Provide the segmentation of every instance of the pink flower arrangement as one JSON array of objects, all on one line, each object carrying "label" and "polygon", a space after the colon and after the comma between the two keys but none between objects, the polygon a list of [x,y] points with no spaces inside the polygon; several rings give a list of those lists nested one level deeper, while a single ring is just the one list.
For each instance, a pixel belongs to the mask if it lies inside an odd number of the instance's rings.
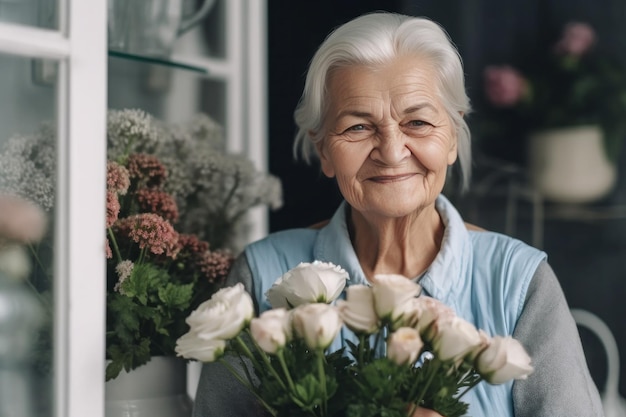
[{"label": "pink flower arrangement", "polygon": [[[593,124],[598,125],[603,129],[607,154],[612,160],[616,160],[626,133],[626,120],[623,116],[626,111],[626,75],[621,64],[614,58],[601,54],[597,47],[598,41],[595,29],[585,22],[571,22],[565,25],[559,39],[545,50],[533,52],[532,59],[518,66],[508,63],[487,65],[483,72],[484,99],[482,107],[478,106],[479,133],[484,138],[492,138],[501,142],[521,134],[523,136],[535,130]],[[529,61],[533,66],[526,66]]]},{"label": "pink flower arrangement", "polygon": [[[115,378],[122,369],[129,371],[147,362],[155,355],[174,356],[175,340],[188,329],[185,319],[192,310],[211,296],[222,283],[234,259],[229,250],[237,252],[247,240],[247,212],[254,207],[278,208],[282,203],[281,181],[271,174],[257,170],[253,162],[242,156],[228,153],[222,127],[208,116],[201,113],[183,124],[168,124],[139,109],[109,110],[107,121],[106,229],[108,238],[103,243],[107,266],[107,379]],[[16,135],[0,145],[0,256],[3,248],[16,247],[20,242],[31,246],[31,252],[22,256],[32,264],[32,271],[16,264],[13,252],[3,258],[11,260],[11,270],[25,278],[45,303],[53,289],[51,260],[54,252],[53,233],[44,235],[46,223],[44,213],[54,210],[57,183],[56,132],[52,123],[45,123],[32,135]],[[45,375],[50,370],[51,323],[47,323],[37,344],[36,370]],[[33,205],[14,196],[33,201]]]},{"label": "pink flower arrangement", "polygon": [[163,188],[168,175],[165,166],[155,155],[135,153],[107,163],[107,258],[108,265],[107,356],[110,361],[107,367],[107,379],[115,378],[122,369],[130,370],[148,361],[152,355],[173,355],[175,341],[185,330],[184,319],[198,304],[208,298],[223,281],[234,259],[228,251],[210,249],[210,244],[194,235],[179,233],[175,227],[180,215],[175,198]]}]

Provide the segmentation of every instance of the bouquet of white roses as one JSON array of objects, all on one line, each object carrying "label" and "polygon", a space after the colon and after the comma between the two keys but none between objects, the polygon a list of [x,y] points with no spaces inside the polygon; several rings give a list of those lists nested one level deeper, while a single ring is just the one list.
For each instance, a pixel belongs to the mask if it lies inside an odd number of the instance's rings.
[{"label": "bouquet of white roses", "polygon": [[[346,271],[333,264],[316,261],[312,263],[302,263],[279,278],[266,295],[273,308],[254,318],[254,302],[241,284],[222,289],[195,310],[186,320],[191,330],[178,340],[176,350],[179,356],[206,362],[220,361],[253,393],[272,416],[373,416],[406,417],[418,406],[432,409],[446,416],[462,416],[469,406],[461,400],[463,395],[483,380],[493,384],[524,378],[533,371],[529,357],[520,343],[511,337],[489,336],[436,300],[420,294],[421,286],[401,275],[377,275],[372,285],[352,285],[344,289],[348,276]],[[238,372],[225,357],[228,353],[250,361],[255,369]],[[341,337],[347,346],[341,348]]]}]

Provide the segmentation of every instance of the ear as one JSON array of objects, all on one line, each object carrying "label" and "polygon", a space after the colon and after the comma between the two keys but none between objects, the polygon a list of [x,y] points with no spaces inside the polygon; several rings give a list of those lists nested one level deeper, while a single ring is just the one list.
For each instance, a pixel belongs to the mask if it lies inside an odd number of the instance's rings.
[{"label": "ear", "polygon": [[[450,148],[448,152],[447,159],[448,165],[451,165],[455,163],[457,159],[458,155],[458,133],[455,127],[454,135],[452,138],[451,144]],[[462,119],[464,115],[464,112],[460,111],[459,113],[461,117]]]},{"label": "ear", "polygon": [[448,165],[451,165],[455,163],[458,156],[458,152],[457,145],[458,142],[457,137],[454,137],[452,141],[451,146],[448,152],[447,159]]},{"label": "ear", "polygon": [[329,178],[333,178],[335,175],[334,168],[330,159],[327,152],[325,145],[325,138],[323,138],[314,143],[320,160],[321,168],[322,172]]}]

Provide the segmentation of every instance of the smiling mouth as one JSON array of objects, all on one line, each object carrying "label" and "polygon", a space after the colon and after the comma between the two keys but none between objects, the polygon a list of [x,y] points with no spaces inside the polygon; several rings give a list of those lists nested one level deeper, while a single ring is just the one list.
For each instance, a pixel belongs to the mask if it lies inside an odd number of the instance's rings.
[{"label": "smiling mouth", "polygon": [[368,180],[373,182],[380,183],[390,183],[403,181],[414,177],[416,174],[411,173],[411,174],[394,175],[382,176],[376,176],[368,178]]}]

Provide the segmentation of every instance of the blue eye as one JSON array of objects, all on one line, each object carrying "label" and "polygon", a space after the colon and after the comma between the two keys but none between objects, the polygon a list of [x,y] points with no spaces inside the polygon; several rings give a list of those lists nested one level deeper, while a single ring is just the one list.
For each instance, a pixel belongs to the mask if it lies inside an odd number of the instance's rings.
[{"label": "blue eye", "polygon": [[427,125],[427,123],[423,121],[419,120],[413,120],[408,123],[408,125],[414,127],[419,127]]},{"label": "blue eye", "polygon": [[348,128],[348,130],[353,131],[361,131],[365,130],[365,126],[361,124],[357,125],[355,125]]}]

